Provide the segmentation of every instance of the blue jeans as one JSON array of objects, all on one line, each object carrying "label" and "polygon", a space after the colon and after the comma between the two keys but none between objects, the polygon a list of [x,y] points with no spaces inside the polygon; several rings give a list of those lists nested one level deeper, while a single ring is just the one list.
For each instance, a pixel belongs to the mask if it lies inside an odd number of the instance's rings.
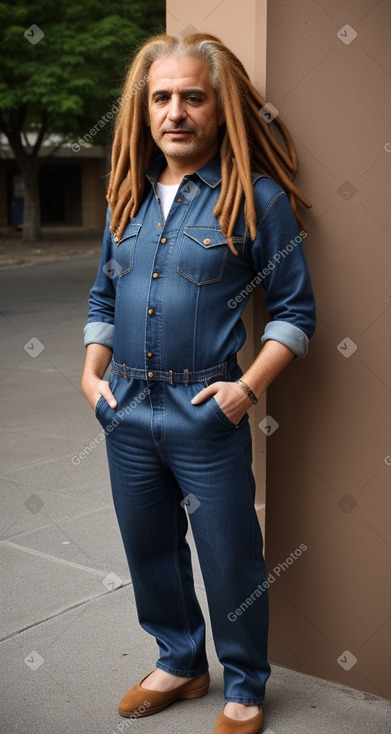
[{"label": "blue jeans", "polygon": [[262,703],[270,670],[267,658],[268,603],[267,590],[259,591],[267,578],[262,551],[262,537],[254,506],[255,485],[251,467],[251,439],[247,414],[236,427],[224,414],[214,397],[202,404],[193,406],[190,401],[207,383],[184,384],[153,382],[112,374],[109,384],[119,404],[114,411],[101,396],[95,414],[106,431],[106,444],[114,504],[132,579],[139,621],[142,627],[157,639],[160,655],[156,666],[178,676],[197,676],[208,668],[205,647],[205,623],[194,589],[190,550],[186,538],[189,516],[205,586],[214,641],[218,657],[224,668],[224,700],[256,705]]}]

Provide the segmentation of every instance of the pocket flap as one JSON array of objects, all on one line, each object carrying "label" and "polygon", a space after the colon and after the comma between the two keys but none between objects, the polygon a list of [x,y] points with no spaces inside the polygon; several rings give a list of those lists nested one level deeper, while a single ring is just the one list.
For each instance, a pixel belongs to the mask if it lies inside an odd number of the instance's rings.
[{"label": "pocket flap", "polygon": [[198,244],[205,248],[209,248],[221,245],[227,245],[227,241],[220,229],[197,227],[184,227],[184,233]]},{"label": "pocket flap", "polygon": [[141,227],[141,224],[133,223],[129,223],[126,228],[121,239],[117,240],[112,232],[112,239],[114,243],[117,247],[129,238],[137,236]]}]

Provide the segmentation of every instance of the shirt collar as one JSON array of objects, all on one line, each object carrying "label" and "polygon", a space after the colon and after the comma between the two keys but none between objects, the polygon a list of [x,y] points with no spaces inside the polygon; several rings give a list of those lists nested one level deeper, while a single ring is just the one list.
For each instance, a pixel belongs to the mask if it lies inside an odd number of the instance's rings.
[{"label": "shirt collar", "polygon": [[[189,178],[194,175],[199,178],[211,188],[215,188],[221,181],[221,166],[220,155],[217,155],[205,165],[193,173],[188,175],[184,178]],[[150,163],[146,170],[146,176],[153,186],[156,184],[158,178],[166,163],[164,155],[161,154]]]}]

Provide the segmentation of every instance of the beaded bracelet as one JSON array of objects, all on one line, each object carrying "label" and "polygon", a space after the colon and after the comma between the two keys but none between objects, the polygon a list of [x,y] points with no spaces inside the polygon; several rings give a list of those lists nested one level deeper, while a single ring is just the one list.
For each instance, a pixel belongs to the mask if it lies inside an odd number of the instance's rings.
[{"label": "beaded bracelet", "polygon": [[245,391],[255,406],[258,402],[258,399],[253,391],[243,380],[239,379],[238,381],[237,379],[237,384]]}]

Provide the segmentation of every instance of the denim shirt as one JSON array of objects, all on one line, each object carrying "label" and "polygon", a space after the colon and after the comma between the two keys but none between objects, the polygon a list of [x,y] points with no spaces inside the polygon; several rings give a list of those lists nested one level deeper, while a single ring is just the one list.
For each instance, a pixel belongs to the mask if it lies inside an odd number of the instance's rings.
[{"label": "denim shirt", "polygon": [[212,213],[220,194],[221,172],[219,157],[214,158],[205,166],[182,179],[165,223],[156,189],[158,176],[166,164],[162,155],[146,171],[146,190],[139,211],[129,222],[120,241],[109,231],[110,207],[108,211],[98,274],[90,293],[88,322],[84,330],[84,344],[99,343],[112,348],[115,362],[144,370],[198,371],[229,360],[244,344],[246,336],[241,314],[254,288],[261,283],[266,292],[265,304],[270,317],[261,339],[262,344],[269,339],[277,340],[291,349],[297,357],[305,357],[309,340],[315,329],[315,303],[298,227],[286,194],[273,180],[261,174],[253,174],[257,222],[256,239],[252,241],[246,228],[243,211],[239,215],[233,238],[238,255],[231,253],[218,221]]}]

